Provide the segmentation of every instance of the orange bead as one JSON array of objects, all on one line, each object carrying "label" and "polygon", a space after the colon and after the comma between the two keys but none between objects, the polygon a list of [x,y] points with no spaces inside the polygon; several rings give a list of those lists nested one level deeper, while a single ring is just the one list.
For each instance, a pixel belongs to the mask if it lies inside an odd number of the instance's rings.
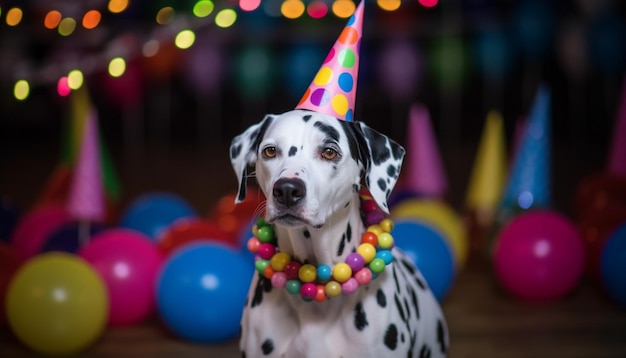
[{"label": "orange bead", "polygon": [[264,269],[263,273],[264,277],[268,278],[266,279],[271,279],[275,272],[275,271],[270,264]]},{"label": "orange bead", "polygon": [[368,231],[367,231],[362,235],[361,240],[361,244],[368,243],[375,247],[378,245],[378,237],[375,233]]},{"label": "orange bead", "polygon": [[322,302],[326,300],[327,298],[325,287],[324,285],[317,285],[317,290],[314,299],[317,302]]}]

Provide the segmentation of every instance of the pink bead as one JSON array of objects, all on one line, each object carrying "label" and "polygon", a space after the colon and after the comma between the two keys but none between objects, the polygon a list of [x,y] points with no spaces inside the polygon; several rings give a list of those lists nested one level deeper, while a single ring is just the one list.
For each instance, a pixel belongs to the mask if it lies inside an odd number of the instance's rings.
[{"label": "pink bead", "polygon": [[285,273],[281,272],[275,272],[272,277],[271,280],[273,286],[277,288],[284,288],[286,284],[287,280],[287,277]]},{"label": "pink bead", "polygon": [[355,278],[351,277],[346,281],[341,284],[342,290],[345,294],[351,294],[357,291],[359,284]]},{"label": "pink bead", "polygon": [[267,243],[263,243],[259,245],[258,253],[260,257],[266,260],[270,260],[271,258],[275,253],[275,246],[272,244]]},{"label": "pink bead", "polygon": [[370,269],[368,268],[362,268],[362,269],[355,273],[354,277],[360,285],[365,285],[371,282],[372,278],[372,273]]},{"label": "pink bead", "polygon": [[300,293],[303,299],[308,300],[312,300],[316,297],[317,293],[317,287],[315,284],[311,283],[303,283],[300,289]]},{"label": "pink bead", "polygon": [[248,250],[252,253],[257,253],[260,245],[260,241],[255,237],[253,237],[249,239],[247,243]]}]

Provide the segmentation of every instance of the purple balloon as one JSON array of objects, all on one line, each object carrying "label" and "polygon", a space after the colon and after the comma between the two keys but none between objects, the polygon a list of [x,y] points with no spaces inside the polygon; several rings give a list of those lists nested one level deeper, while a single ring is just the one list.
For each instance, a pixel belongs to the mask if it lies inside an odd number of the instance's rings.
[{"label": "purple balloon", "polygon": [[420,80],[422,69],[422,60],[417,48],[406,41],[395,41],[381,49],[378,60],[379,64],[379,75],[381,84],[390,95],[399,99],[410,99],[417,90]]}]

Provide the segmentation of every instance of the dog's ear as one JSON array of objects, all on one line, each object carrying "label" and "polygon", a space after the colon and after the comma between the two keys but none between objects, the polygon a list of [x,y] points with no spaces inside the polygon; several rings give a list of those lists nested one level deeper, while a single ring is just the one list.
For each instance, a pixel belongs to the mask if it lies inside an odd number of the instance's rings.
[{"label": "dog's ear", "polygon": [[272,122],[275,117],[274,115],[267,115],[263,120],[251,126],[242,133],[233,139],[230,146],[230,156],[231,164],[235,172],[239,184],[237,196],[235,202],[238,203],[242,202],[246,197],[247,177],[247,170],[248,166],[252,166],[256,163],[257,157],[258,147],[268,126]]},{"label": "dog's ear", "polygon": [[375,201],[378,205],[385,213],[389,213],[387,200],[393,189],[398,179],[400,172],[405,151],[403,147],[393,140],[371,128],[362,122],[352,122],[358,125],[360,132],[361,139],[365,142],[367,149],[367,153],[363,153],[362,148],[360,155],[365,167],[365,183]]}]

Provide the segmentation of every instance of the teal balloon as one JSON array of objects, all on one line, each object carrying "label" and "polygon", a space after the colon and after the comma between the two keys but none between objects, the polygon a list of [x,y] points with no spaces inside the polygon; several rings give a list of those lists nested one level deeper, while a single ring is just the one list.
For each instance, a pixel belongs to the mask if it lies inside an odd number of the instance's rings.
[{"label": "teal balloon", "polygon": [[283,62],[281,76],[281,81],[285,86],[291,98],[297,101],[302,97],[314,78],[325,58],[327,51],[320,46],[311,44],[298,44],[287,50],[283,58]]},{"label": "teal balloon", "polygon": [[511,40],[505,32],[501,30],[482,31],[477,35],[474,41],[474,58],[478,68],[488,80],[495,81],[503,81],[511,71],[514,60],[511,45]]},{"label": "teal balloon", "polygon": [[241,48],[234,56],[233,76],[235,81],[235,85],[242,96],[250,98],[256,98],[267,95],[271,90],[275,76],[275,72],[276,62],[272,53],[268,47],[263,45],[250,45]]},{"label": "teal balloon", "polygon": [[438,85],[444,89],[454,90],[461,88],[468,75],[469,59],[467,47],[462,38],[458,36],[450,36],[448,37],[441,37],[434,40],[430,47],[429,56],[429,70]]}]

